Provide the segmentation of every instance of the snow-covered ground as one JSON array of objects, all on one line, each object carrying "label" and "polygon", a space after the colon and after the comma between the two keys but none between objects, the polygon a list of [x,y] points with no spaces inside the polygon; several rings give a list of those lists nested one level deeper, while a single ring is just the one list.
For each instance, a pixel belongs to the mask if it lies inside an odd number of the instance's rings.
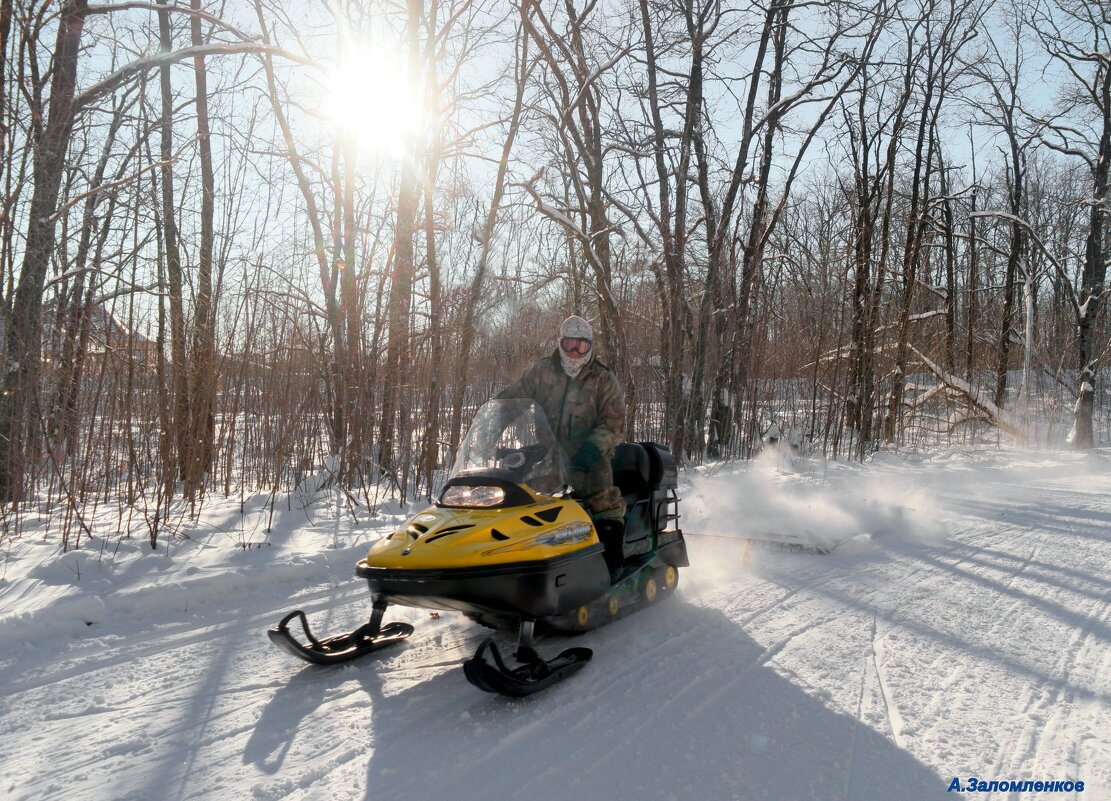
[{"label": "snow-covered ground", "polygon": [[[453,614],[391,608],[388,618],[415,622],[418,633],[396,649],[330,670],[304,665],[272,647],[263,632],[291,607],[304,608],[320,631],[353,628],[368,612],[368,595],[352,568],[371,540],[402,518],[394,513],[357,521],[327,495],[302,510],[300,499],[278,499],[269,536],[267,498],[207,502],[200,521],[158,550],[107,533],[63,556],[54,533],[30,529],[0,552],[0,798],[21,800],[303,799],[484,800],[619,799],[922,799],[950,797],[951,781],[1084,781],[1083,792],[977,792],[975,797],[1111,799],[1111,465],[1105,456],[995,451],[951,454],[918,461],[887,457],[862,465],[774,463],[706,468],[684,474],[682,513],[691,559],[674,598],[574,640],[595,650],[594,661],[560,686],[520,702],[489,696],[468,685],[458,665],[488,633]],[[785,535],[835,548],[827,555],[753,547],[744,537]],[[541,650],[558,651],[567,641],[548,640]]]}]

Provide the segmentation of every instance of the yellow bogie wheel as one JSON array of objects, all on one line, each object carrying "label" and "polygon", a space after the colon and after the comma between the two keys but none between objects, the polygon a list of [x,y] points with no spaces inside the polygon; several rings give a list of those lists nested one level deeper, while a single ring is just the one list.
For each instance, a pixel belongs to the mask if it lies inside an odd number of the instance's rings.
[{"label": "yellow bogie wheel", "polygon": [[586,627],[589,622],[589,611],[587,606],[581,606],[577,611],[575,617],[576,624],[580,627]]},{"label": "yellow bogie wheel", "polygon": [[649,577],[645,583],[642,590],[644,601],[649,604],[653,603],[656,599],[658,592],[658,586],[654,577]]},{"label": "yellow bogie wheel", "polygon": [[607,610],[611,618],[616,617],[620,609],[620,601],[616,595],[612,595],[608,598],[607,605]]},{"label": "yellow bogie wheel", "polygon": [[668,565],[664,571],[663,578],[663,585],[664,589],[671,591],[675,589],[678,583],[678,569],[672,565]]}]

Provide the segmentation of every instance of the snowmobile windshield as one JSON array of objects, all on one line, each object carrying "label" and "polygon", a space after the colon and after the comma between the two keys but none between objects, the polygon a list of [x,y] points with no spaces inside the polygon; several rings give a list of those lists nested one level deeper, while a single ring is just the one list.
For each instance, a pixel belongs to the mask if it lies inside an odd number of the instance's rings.
[{"label": "snowmobile windshield", "polygon": [[459,449],[449,479],[459,476],[475,477],[483,474],[527,485],[536,492],[548,495],[557,495],[571,485],[566,453],[552,432],[543,409],[531,398],[491,399],[478,410]]}]

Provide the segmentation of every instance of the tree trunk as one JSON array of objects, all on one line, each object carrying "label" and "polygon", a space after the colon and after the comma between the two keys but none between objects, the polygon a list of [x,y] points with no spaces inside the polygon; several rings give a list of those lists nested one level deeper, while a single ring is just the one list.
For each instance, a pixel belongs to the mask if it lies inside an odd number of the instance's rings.
[{"label": "tree trunk", "polygon": [[7,93],[7,82],[8,46],[11,28],[12,12],[12,0],[0,0],[0,179],[4,176],[8,166],[8,155],[7,151],[9,111]]},{"label": "tree trunk", "polygon": [[[1001,408],[1005,406],[1011,337],[1014,325],[1016,285],[1023,250],[1024,228],[1017,222],[1012,222],[1010,243],[1005,276],[1003,307],[998,342],[994,403]],[[1008,134],[1011,145],[1010,185],[1009,199],[1010,213],[1018,218],[1022,211],[1025,176],[1021,155],[1013,129]]]},{"label": "tree trunk", "polygon": [[[677,460],[683,461],[683,440],[687,412],[683,377],[692,324],[691,314],[686,295],[686,270],[688,182],[695,139],[700,130],[703,98],[703,47],[706,29],[713,6],[707,3],[696,16],[690,4],[683,8],[691,52],[678,161],[674,176],[669,173],[665,160],[666,135],[660,111],[655,48],[647,0],[641,0],[640,7],[645,40],[655,167],[659,194],[659,223],[664,265],[661,277],[665,302],[661,330],[662,367],[664,371],[666,440]],[[673,214],[669,190],[673,179],[675,183]]]},{"label": "tree trunk", "polygon": [[24,494],[23,480],[26,462],[24,450],[29,418],[35,404],[40,352],[42,300],[46,276],[55,244],[57,201],[74,119],[74,101],[79,53],[87,0],[70,0],[62,7],[56,40],[48,115],[34,160],[34,189],[31,202],[23,265],[7,325],[7,346],[3,375],[0,379],[0,501],[18,501]]},{"label": "tree trunk", "polygon": [[[411,132],[406,138],[397,206],[388,314],[388,332],[386,369],[384,379],[384,400],[380,430],[380,458],[388,470],[399,472],[402,465],[397,457],[406,449],[406,442],[395,442],[395,436],[404,437],[407,431],[406,372],[409,368],[410,309],[415,269],[414,243],[420,192],[416,161],[418,157],[416,137]],[[419,71],[419,25],[421,6],[419,0],[408,0],[409,74],[416,75]],[[393,425],[395,413],[398,417],[398,426]]]},{"label": "tree trunk", "polygon": [[1077,364],[1079,384],[1078,398],[1075,406],[1072,439],[1073,445],[1080,450],[1094,448],[1093,417],[1096,379],[1101,343],[1095,342],[1096,324],[1106,289],[1106,275],[1111,246],[1107,232],[1107,219],[1111,211],[1111,194],[1109,188],[1111,169],[1111,65],[1105,60],[1098,68],[1093,92],[1099,99],[1099,107],[1102,114],[1102,130],[1092,172],[1092,194],[1090,202],[1089,227],[1085,245],[1085,254],[1078,320]]},{"label": "tree trunk", "polygon": [[939,169],[940,187],[943,198],[942,203],[945,270],[945,364],[948,372],[956,374],[956,342],[958,295],[956,276],[956,236],[953,203],[950,194],[951,187],[948,175],[948,169],[942,161],[940,142],[934,146],[939,158]]},{"label": "tree trunk", "polygon": [[[173,101],[170,64],[165,63],[160,66],[161,113],[160,136],[160,167],[163,235],[168,295],[173,399],[171,420],[172,438],[177,448],[167,452],[176,455],[174,472],[181,480],[185,478],[186,465],[190,463],[191,444],[190,429],[189,380],[183,296],[183,275],[175,206],[173,170],[174,153],[173,138]],[[160,49],[165,54],[173,49],[168,11],[159,8]],[[160,5],[165,5],[170,0],[159,0]],[[171,433],[167,430],[166,437],[171,439]]]},{"label": "tree trunk", "polygon": [[[194,59],[199,159],[201,168],[201,223],[194,320],[194,339],[192,365],[192,390],[190,394],[190,437],[188,457],[185,467],[185,495],[192,501],[202,492],[206,474],[210,471],[213,458],[215,386],[217,382],[214,340],[215,299],[213,295],[212,274],[214,243],[214,179],[208,106],[207,77],[204,55],[196,55]],[[190,17],[191,43],[195,48],[203,44],[200,17],[195,14]],[[200,11],[201,0],[190,0],[193,11]]]},{"label": "tree trunk", "polygon": [[742,131],[730,183],[718,214],[713,213],[716,203],[708,181],[709,165],[701,135],[696,138],[695,144],[699,162],[698,172],[700,193],[706,216],[707,246],[707,270],[703,297],[698,316],[691,377],[692,395],[686,442],[688,454],[700,456],[705,449],[706,366],[709,353],[709,333],[712,319],[723,312],[720,288],[726,260],[726,248],[731,243],[732,219],[743,176],[748,169],[748,160],[755,134],[756,105],[764,61],[781,13],[789,13],[789,5],[783,0],[773,0],[767,8],[754,60],[742,125]]},{"label": "tree trunk", "polygon": [[[431,142],[425,168],[424,223],[426,260],[429,277],[429,334],[431,338],[431,369],[425,419],[424,446],[420,455],[429,500],[431,500],[436,467],[439,461],[441,398],[441,367],[444,363],[444,343],[445,335],[443,314],[442,285],[437,249],[435,217],[435,193],[443,150],[442,132],[437,129]],[[441,101],[436,48],[428,45],[425,52],[425,90],[424,99],[433,114],[439,114]],[[434,4],[428,16],[426,31],[427,40],[431,42],[438,38],[436,8]]]},{"label": "tree trunk", "polygon": [[342,268],[339,272],[338,330],[333,332],[335,369],[334,370],[335,394],[333,446],[339,455],[338,479],[345,480],[352,462],[362,450],[364,425],[356,411],[362,364],[359,351],[362,335],[361,305],[357,290],[356,277],[358,273],[356,245],[357,236],[355,186],[358,156],[356,142],[348,136],[341,146],[343,165],[341,200],[342,210]]},{"label": "tree trunk", "polygon": [[[711,395],[708,452],[712,458],[719,458],[731,439],[732,417],[726,396],[729,386],[743,389],[744,377],[735,373],[741,366],[734,363],[738,356],[739,344],[750,341],[749,328],[749,312],[762,270],[769,229],[773,222],[769,220],[769,182],[774,155],[774,145],[779,122],[778,114],[770,111],[766,121],[761,144],[757,192],[753,205],[748,233],[742,249],[740,285],[731,304],[735,310],[732,316],[734,347],[726,347],[728,317],[721,312],[715,316],[716,337],[719,350],[722,354],[721,363],[715,376]],[[772,21],[774,58],[772,68],[767,78],[767,109],[774,109],[782,98],[782,79],[786,58],[789,7],[782,7]]]},{"label": "tree trunk", "polygon": [[[914,166],[910,201],[902,262],[902,289],[897,321],[896,358],[884,424],[884,439],[894,445],[901,433],[901,417],[907,377],[909,350],[909,327],[915,289],[921,273],[922,252],[927,229],[932,174],[935,161],[933,152],[939,115],[947,93],[950,66],[956,57],[960,44],[953,39],[959,17],[950,17],[941,21],[944,27],[935,40],[933,25],[936,6],[931,3],[925,11],[926,61],[925,90],[919,115],[914,154]],[[909,48],[907,64],[909,70],[913,60]]]},{"label": "tree trunk", "polygon": [[968,243],[969,261],[966,350],[966,380],[971,386],[975,364],[975,333],[979,315],[978,291],[979,287],[979,245],[977,239],[977,200],[978,184],[974,148],[972,148],[971,162],[972,168],[972,190],[970,196],[969,235]]},{"label": "tree trunk", "polygon": [[[64,299],[59,310],[63,317],[61,349],[56,390],[48,416],[47,433],[55,462],[63,462],[74,440],[77,421],[77,402],[81,379],[85,340],[92,300],[91,289],[86,293],[87,269],[94,236],[98,230],[96,213],[103,193],[94,192],[86,198],[77,248],[73,262],[74,284],[61,294]],[[91,185],[98,188],[103,182],[113,147],[120,128],[125,119],[124,102],[120,101],[115,105],[100,158],[94,171]],[[99,230],[97,249],[98,256],[108,234],[116,203],[113,195]],[[98,257],[91,268],[95,270],[100,266]],[[126,157],[120,170],[130,162]]]},{"label": "tree trunk", "polygon": [[[854,157],[855,187],[855,202],[852,246],[855,272],[849,389],[846,405],[846,423],[856,434],[854,457],[863,459],[873,444],[876,401],[875,340],[885,279],[885,266],[890,243],[890,229],[894,199],[897,157],[905,122],[905,113],[911,97],[911,82],[916,64],[913,39],[908,39],[902,90],[892,114],[873,134],[869,136],[866,116],[868,77],[865,73],[855,120],[859,133],[859,157]],[[878,159],[880,138],[888,121],[890,128],[883,160]],[[875,168],[870,168],[872,143],[877,149]]]}]

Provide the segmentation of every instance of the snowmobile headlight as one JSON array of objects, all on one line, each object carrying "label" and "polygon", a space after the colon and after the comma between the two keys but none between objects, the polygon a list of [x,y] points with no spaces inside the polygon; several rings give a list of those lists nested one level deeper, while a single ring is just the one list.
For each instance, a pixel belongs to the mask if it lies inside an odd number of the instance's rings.
[{"label": "snowmobile headlight", "polygon": [[442,506],[461,507],[497,507],[505,501],[506,495],[504,488],[493,486],[476,486],[454,485],[445,489],[441,496],[440,502]]}]

